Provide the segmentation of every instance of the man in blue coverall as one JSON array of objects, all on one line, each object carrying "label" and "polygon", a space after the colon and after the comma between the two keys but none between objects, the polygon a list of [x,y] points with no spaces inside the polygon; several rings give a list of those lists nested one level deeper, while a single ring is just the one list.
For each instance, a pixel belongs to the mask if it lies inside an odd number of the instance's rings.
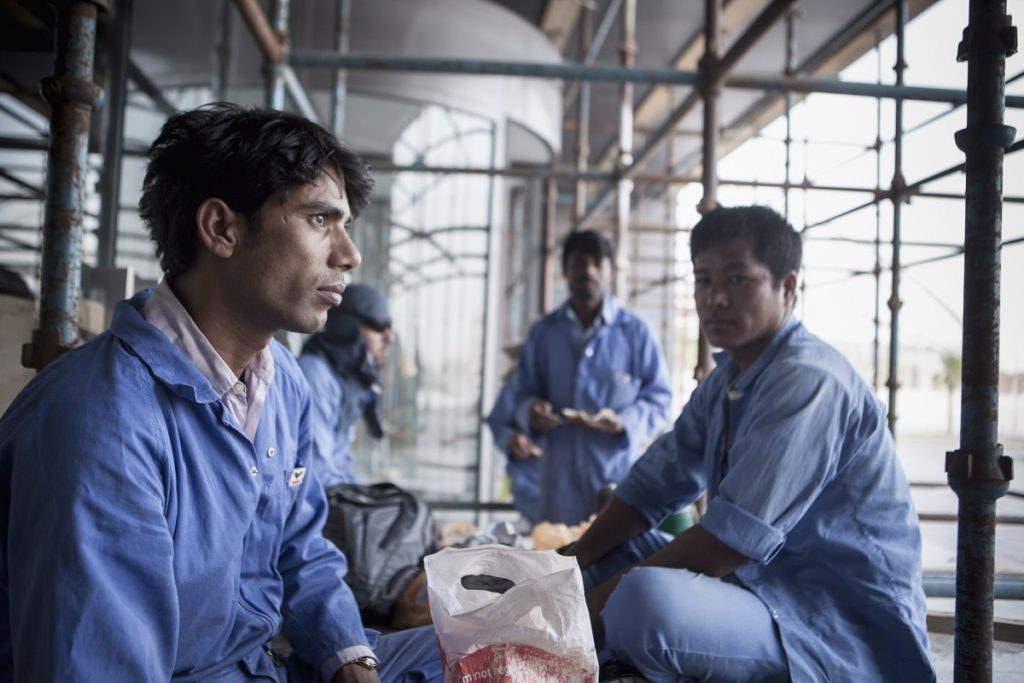
[{"label": "man in blue coverall", "polygon": [[380,410],[381,389],[380,372],[385,365],[392,340],[391,318],[386,299],[377,289],[365,284],[352,284],[347,287],[341,304],[330,310],[325,328],[308,339],[298,360],[299,366],[309,383],[313,400],[311,411],[312,444],[309,464],[324,488],[339,484],[356,482],[353,452],[357,424],[362,418],[368,436],[381,440],[383,433]]},{"label": "man in blue coverall", "polygon": [[[311,333],[324,326],[328,310],[342,301],[345,274],[361,261],[345,225],[368,204],[374,183],[362,161],[318,125],[291,114],[219,104],[172,116],[151,148],[140,206],[165,274],[158,286],[117,305],[110,330],[53,362],[30,383],[0,420],[0,681],[43,682],[62,680],[145,681],[331,681],[335,683],[442,680],[431,629],[381,636],[364,630],[351,592],[344,582],[346,558],[320,534],[328,510],[323,490],[306,467],[310,450],[310,396],[294,358],[272,337],[279,329]],[[295,650],[284,667],[268,646],[280,630]]]},{"label": "man in blue coverall", "polygon": [[[594,634],[604,638],[603,654],[639,669],[650,681],[934,681],[926,629],[918,520],[880,403],[846,359],[805,329],[792,315],[801,260],[800,236],[778,213],[763,207],[720,208],[706,215],[691,233],[697,315],[709,342],[724,350],[716,354],[717,367],[695,391],[671,431],[656,441],[635,465],[610,502],[578,542],[562,552],[577,556],[584,573]],[[706,492],[710,501],[699,523],[669,541],[651,529],[666,516]]]},{"label": "man in blue coverall", "polygon": [[533,436],[543,435],[545,442],[541,463],[538,519],[575,525],[596,512],[596,495],[607,485],[621,480],[647,444],[668,421],[671,397],[666,368],[658,342],[645,322],[622,307],[609,290],[614,272],[614,255],[609,239],[593,231],[571,232],[563,246],[562,263],[570,294],[568,302],[533,325],[520,356],[516,397],[516,420],[523,432]]}]

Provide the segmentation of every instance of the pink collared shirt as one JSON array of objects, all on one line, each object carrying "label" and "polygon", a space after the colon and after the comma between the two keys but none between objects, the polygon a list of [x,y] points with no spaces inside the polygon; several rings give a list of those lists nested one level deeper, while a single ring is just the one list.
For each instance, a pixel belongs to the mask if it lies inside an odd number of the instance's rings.
[{"label": "pink collared shirt", "polygon": [[208,381],[220,397],[227,411],[250,440],[254,439],[264,404],[275,373],[275,368],[270,347],[264,347],[245,368],[240,379],[235,376],[231,369],[217,352],[172,291],[166,280],[162,278],[143,308],[143,317],[166,335],[173,345],[177,347]]}]

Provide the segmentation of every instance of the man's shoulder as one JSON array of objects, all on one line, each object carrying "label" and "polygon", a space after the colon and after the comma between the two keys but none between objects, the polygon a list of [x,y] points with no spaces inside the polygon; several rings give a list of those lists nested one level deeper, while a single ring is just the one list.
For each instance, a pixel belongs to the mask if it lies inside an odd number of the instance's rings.
[{"label": "man's shoulder", "polygon": [[64,354],[35,377],[16,398],[5,414],[0,432],[7,432],[28,418],[33,418],[45,429],[86,431],[96,428],[96,419],[102,415],[107,420],[131,416],[136,423],[144,423],[146,410],[155,400],[157,381],[146,365],[122,340],[108,331],[85,344]]},{"label": "man's shoulder", "polygon": [[848,393],[860,393],[868,390],[866,383],[848,359],[837,349],[812,333],[800,324],[789,337],[775,358],[766,369],[766,374],[779,382],[782,376],[791,377],[803,382],[820,383],[832,383],[837,387]]}]

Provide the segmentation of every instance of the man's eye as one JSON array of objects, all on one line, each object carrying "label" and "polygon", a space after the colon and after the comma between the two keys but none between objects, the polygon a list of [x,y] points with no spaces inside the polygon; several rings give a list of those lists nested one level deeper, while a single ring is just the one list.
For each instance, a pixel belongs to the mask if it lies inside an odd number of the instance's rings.
[{"label": "man's eye", "polygon": [[313,223],[318,226],[323,226],[327,224],[327,219],[325,214],[317,214],[310,217]]},{"label": "man's eye", "polygon": [[729,284],[743,284],[747,282],[748,278],[742,275],[734,275],[729,278]]}]

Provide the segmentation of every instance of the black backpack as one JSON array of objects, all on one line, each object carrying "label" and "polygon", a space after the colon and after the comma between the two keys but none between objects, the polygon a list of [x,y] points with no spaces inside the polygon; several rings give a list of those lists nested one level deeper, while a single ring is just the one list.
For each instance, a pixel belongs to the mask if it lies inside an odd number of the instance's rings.
[{"label": "black backpack", "polygon": [[368,624],[387,624],[392,606],[411,581],[421,571],[423,557],[437,550],[438,540],[435,524],[426,504],[410,492],[390,483],[380,483],[372,485],[340,484],[326,489],[329,506],[328,516],[322,534],[340,549],[348,560],[349,569],[345,579],[354,594],[364,620]]}]

